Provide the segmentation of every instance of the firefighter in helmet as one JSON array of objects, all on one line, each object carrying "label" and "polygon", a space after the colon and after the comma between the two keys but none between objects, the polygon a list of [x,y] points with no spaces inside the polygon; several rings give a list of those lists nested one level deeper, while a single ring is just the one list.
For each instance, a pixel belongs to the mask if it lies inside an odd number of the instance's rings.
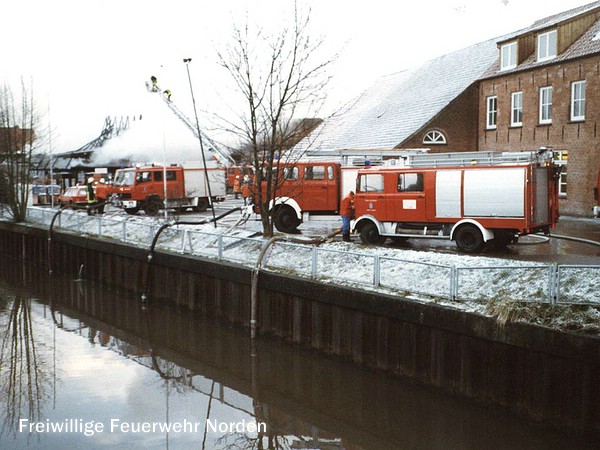
[{"label": "firefighter in helmet", "polygon": [[94,181],[94,177],[90,177],[87,179],[86,188],[87,211],[88,215],[92,215],[93,210],[93,206],[96,202],[96,198],[94,189],[93,185]]},{"label": "firefighter in helmet", "polygon": [[246,206],[251,204],[252,202],[252,196],[251,181],[249,176],[244,174],[244,178],[241,187],[241,191],[242,197],[244,200],[244,205]]},{"label": "firefighter in helmet", "polygon": [[235,199],[238,199],[240,194],[241,188],[241,182],[240,177],[241,176],[237,175],[236,176],[233,183],[233,190],[235,195]]}]

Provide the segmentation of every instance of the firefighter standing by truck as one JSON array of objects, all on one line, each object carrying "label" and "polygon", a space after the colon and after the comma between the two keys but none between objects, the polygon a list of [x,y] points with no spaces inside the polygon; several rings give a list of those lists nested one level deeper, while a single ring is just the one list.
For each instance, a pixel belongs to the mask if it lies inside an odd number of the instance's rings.
[{"label": "firefighter standing by truck", "polygon": [[86,190],[87,210],[87,214],[92,216],[93,212],[93,207],[96,203],[96,198],[93,185],[94,180],[93,177],[89,177],[86,184]]},{"label": "firefighter standing by truck", "polygon": [[348,195],[342,199],[340,207],[340,213],[342,221],[342,233],[343,241],[350,242],[350,222],[354,217],[355,212],[354,205],[354,192],[350,191]]},{"label": "firefighter standing by truck", "polygon": [[244,174],[244,178],[242,183],[241,190],[242,197],[244,200],[244,206],[247,206],[252,203],[252,196],[251,181],[249,176]]},{"label": "firefighter standing by truck", "polygon": [[241,191],[241,184],[240,177],[241,176],[237,175],[236,176],[233,183],[233,190],[235,197],[235,199],[238,199]]}]

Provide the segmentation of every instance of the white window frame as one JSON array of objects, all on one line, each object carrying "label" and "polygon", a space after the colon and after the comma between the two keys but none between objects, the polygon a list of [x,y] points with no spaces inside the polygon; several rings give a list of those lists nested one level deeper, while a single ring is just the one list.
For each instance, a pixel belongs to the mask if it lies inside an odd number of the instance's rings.
[{"label": "white window frame", "polygon": [[581,121],[585,120],[585,110],[586,80],[579,80],[571,83],[571,91],[570,114],[570,121]]},{"label": "white window frame", "polygon": [[498,109],[497,104],[497,96],[490,96],[486,98],[486,129],[492,130],[497,128]]},{"label": "white window frame", "polygon": [[445,135],[440,131],[438,130],[432,130],[428,132],[424,136],[423,140],[423,144],[439,145],[447,143]]},{"label": "white window frame", "polygon": [[547,32],[539,34],[537,37],[537,61],[540,62],[549,60],[555,58],[557,55],[557,30],[552,30]]},{"label": "white window frame", "polygon": [[500,47],[500,70],[509,70],[517,67],[517,51],[518,49],[517,44],[517,40],[509,43],[505,44]]},{"label": "white window frame", "polygon": [[[552,86],[544,86],[539,89],[539,118],[538,120],[539,124],[552,124],[552,116],[553,90]],[[544,93],[549,93],[548,97]]]},{"label": "white window frame", "polygon": [[511,126],[516,127],[523,125],[523,92],[521,91],[511,93]]},{"label": "white window frame", "polygon": [[553,150],[553,161],[556,166],[560,166],[559,185],[559,197],[563,198],[567,196],[567,176],[568,154],[568,150]]}]

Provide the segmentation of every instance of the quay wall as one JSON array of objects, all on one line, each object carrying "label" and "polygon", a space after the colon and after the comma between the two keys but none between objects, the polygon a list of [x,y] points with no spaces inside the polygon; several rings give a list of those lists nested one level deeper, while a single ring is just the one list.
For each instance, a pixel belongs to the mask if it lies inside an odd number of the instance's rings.
[{"label": "quay wall", "polygon": [[[425,304],[399,297],[322,283],[289,275],[261,272],[258,287],[258,319],[260,335],[274,337],[411,379],[482,403],[505,407],[518,414],[556,428],[600,435],[600,338],[570,334],[524,323],[499,323],[494,319],[435,304]],[[111,240],[54,231],[49,241],[47,230],[27,225],[0,223],[0,253],[64,275],[89,279],[103,286],[128,290],[136,295],[148,294],[150,301],[162,301],[200,312],[208,317],[247,327],[250,321],[251,268],[236,264],[158,251],[148,266],[148,250]]]}]

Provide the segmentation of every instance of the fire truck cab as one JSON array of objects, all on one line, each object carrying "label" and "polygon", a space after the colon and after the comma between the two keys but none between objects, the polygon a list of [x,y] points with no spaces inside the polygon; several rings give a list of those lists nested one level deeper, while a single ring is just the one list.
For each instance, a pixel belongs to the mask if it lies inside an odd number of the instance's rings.
[{"label": "fire truck cab", "polygon": [[557,173],[550,154],[535,152],[468,152],[409,156],[405,168],[371,168],[358,171],[355,201],[356,218],[352,227],[366,244],[381,244],[389,237],[399,241],[411,238],[444,239],[454,240],[461,251],[471,253],[482,251],[487,243],[504,246],[516,241],[520,235],[539,232],[548,233],[558,220]]},{"label": "fire truck cab", "polygon": [[[281,232],[294,232],[308,214],[318,215],[335,214],[339,211],[341,182],[341,168],[340,163],[315,161],[298,161],[291,163],[281,163],[274,166],[277,176],[273,178],[276,180],[277,186],[274,198],[270,200],[269,209],[272,213],[275,227]],[[263,198],[266,198],[266,183],[262,183]]]}]

